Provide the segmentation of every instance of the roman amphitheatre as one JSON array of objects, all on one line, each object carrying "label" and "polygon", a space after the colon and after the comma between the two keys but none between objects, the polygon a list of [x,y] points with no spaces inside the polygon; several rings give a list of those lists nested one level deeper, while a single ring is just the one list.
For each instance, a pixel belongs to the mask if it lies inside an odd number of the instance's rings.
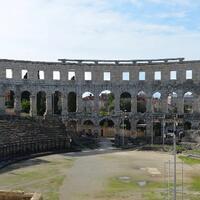
[{"label": "roman amphitheatre", "polygon": [[166,59],[138,60],[84,60],[60,59],[56,62],[49,62],[0,59],[0,66],[1,70],[0,77],[0,127],[1,133],[0,144],[0,199],[20,199],[79,200],[117,200],[123,199],[148,200],[173,199],[173,135],[176,134],[177,156],[177,180],[176,184],[177,192],[177,199],[187,199],[198,200],[200,195],[200,131],[200,88],[200,60],[186,60],[182,58],[168,58]]}]

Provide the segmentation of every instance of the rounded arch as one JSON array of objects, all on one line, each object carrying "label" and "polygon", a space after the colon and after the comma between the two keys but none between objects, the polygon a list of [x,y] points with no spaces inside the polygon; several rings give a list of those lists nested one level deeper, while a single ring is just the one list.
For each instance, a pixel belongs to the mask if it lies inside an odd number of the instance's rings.
[{"label": "rounded arch", "polygon": [[94,98],[95,98],[93,93],[88,91],[87,91],[83,93],[82,96],[83,104],[84,112],[87,113],[92,113],[95,109],[94,110],[95,104],[94,106],[95,101],[94,103]]},{"label": "rounded arch", "polygon": [[122,120],[120,124],[120,128],[123,129],[127,130],[131,130],[131,124],[129,119],[127,118],[126,118]]},{"label": "rounded arch", "polygon": [[188,121],[187,120],[184,124],[184,130],[191,130],[192,126],[192,123]]},{"label": "rounded arch", "polygon": [[127,92],[123,92],[120,96],[120,110],[128,112],[131,112],[131,94]]},{"label": "rounded arch", "polygon": [[73,132],[77,132],[77,130],[78,122],[75,120],[70,120],[67,122],[67,126],[68,130],[72,131]]},{"label": "rounded arch", "polygon": [[145,92],[143,91],[139,91],[137,95],[137,112],[141,113],[145,113],[147,110],[147,96]]},{"label": "rounded arch", "polygon": [[62,93],[59,91],[55,91],[52,96],[52,103],[53,109],[52,107],[53,113],[53,114],[60,115],[62,114]]},{"label": "rounded arch", "polygon": [[189,91],[190,92],[186,92],[183,97],[184,99],[184,113],[190,114],[193,113],[193,104],[194,98],[193,93]]},{"label": "rounded arch", "polygon": [[77,94],[74,92],[70,92],[68,95],[68,112],[76,112],[77,110]]},{"label": "rounded arch", "polygon": [[99,111],[100,115],[105,116],[112,114],[114,112],[115,98],[113,93],[109,90],[106,90],[102,91],[99,95],[99,109],[100,107]]},{"label": "rounded arch", "polygon": [[157,137],[161,137],[161,122],[159,121],[154,121],[153,124],[153,128],[154,136]]},{"label": "rounded arch", "polygon": [[167,98],[168,112],[171,113],[177,113],[178,111],[178,106],[177,108],[178,102],[177,96],[178,97],[177,93],[173,92],[171,93],[169,93]]},{"label": "rounded arch", "polygon": [[83,123],[83,125],[92,126],[94,125],[93,121],[91,120],[85,120]]},{"label": "rounded arch", "polygon": [[160,112],[161,112],[161,93],[159,92],[155,92],[152,96],[152,106],[153,112],[157,113]]},{"label": "rounded arch", "polygon": [[106,118],[102,120],[101,120],[99,124],[101,127],[114,127],[115,124],[114,124],[113,120]]},{"label": "rounded arch", "polygon": [[115,125],[113,121],[113,120],[106,118],[104,119],[102,119],[99,123],[99,124],[101,128],[101,136],[106,137],[114,137],[116,133],[116,131],[114,127]]},{"label": "rounded arch", "polygon": [[146,128],[147,124],[146,124],[145,120],[141,119],[137,122],[136,126],[137,132],[137,136],[142,137],[144,137],[146,134]]},{"label": "rounded arch", "polygon": [[8,109],[14,109],[15,94],[13,90],[7,90],[4,95],[6,96],[4,96],[5,98],[5,108]]},{"label": "rounded arch", "polygon": [[46,93],[43,91],[39,91],[37,94],[37,115],[42,116],[45,114],[46,110]]},{"label": "rounded arch", "polygon": [[26,113],[30,113],[30,99],[31,93],[28,91],[23,91],[21,94],[21,112]]}]

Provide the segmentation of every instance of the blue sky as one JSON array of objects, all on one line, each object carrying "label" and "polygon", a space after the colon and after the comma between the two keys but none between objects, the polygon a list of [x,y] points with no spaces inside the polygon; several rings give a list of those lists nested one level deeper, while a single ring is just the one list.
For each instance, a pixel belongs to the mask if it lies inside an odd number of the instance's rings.
[{"label": "blue sky", "polygon": [[0,37],[0,57],[4,58],[34,60],[44,60],[55,61],[59,58],[77,58],[100,59],[135,59],[177,57],[184,57],[187,59],[200,59],[200,1],[196,0],[98,0],[7,0],[5,1],[1,0],[0,15],[0,22],[1,26]]}]

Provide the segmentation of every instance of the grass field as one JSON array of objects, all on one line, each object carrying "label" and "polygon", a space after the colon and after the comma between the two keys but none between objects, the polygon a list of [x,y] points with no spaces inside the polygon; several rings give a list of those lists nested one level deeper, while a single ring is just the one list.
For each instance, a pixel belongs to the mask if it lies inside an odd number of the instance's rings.
[{"label": "grass field", "polygon": [[[0,171],[0,189],[9,190],[22,190],[28,192],[39,192],[44,196],[44,200],[123,200],[163,200],[167,193],[167,189],[166,182],[163,181],[163,163],[171,156],[166,153],[152,152],[128,151],[127,151],[96,155],[82,155],[78,156],[58,155],[47,156],[21,162],[10,166],[5,169]],[[181,155],[177,157],[184,162],[184,200],[199,200],[200,192],[200,164],[199,160]],[[158,174],[151,173],[152,169],[158,171]],[[180,185],[179,180],[178,179],[177,189]],[[172,188],[174,184],[170,183],[169,186]]]},{"label": "grass field", "polygon": [[73,165],[73,160],[68,158],[68,159],[63,157],[54,155],[55,156],[51,156],[40,158],[38,158],[31,160],[15,164],[1,171],[0,180],[0,188],[7,190],[20,190],[28,192],[37,192],[42,193],[45,200],[59,200],[59,189],[62,184],[65,177],[66,171],[69,168]]}]

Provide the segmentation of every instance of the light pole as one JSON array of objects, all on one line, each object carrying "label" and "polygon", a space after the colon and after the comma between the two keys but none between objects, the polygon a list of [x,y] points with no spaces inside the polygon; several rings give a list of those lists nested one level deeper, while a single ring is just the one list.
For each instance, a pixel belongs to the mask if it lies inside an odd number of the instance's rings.
[{"label": "light pole", "polygon": [[125,132],[125,118],[126,110],[123,111],[123,116],[122,121],[123,119],[123,124],[121,125],[123,125],[122,138],[122,146],[124,146],[124,142]]},{"label": "light pole", "polygon": [[174,153],[173,151],[174,157],[174,188],[173,195],[173,199],[176,200],[176,115],[174,118],[174,123],[173,132],[174,132],[173,137],[173,141]]}]

